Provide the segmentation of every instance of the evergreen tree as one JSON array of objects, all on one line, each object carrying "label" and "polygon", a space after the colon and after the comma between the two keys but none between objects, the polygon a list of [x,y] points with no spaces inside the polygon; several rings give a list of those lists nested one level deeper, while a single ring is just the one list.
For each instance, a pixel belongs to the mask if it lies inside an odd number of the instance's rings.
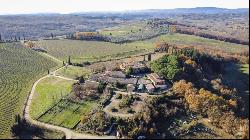
[{"label": "evergreen tree", "polygon": [[148,61],[151,61],[151,54],[148,54]]},{"label": "evergreen tree", "polygon": [[85,81],[83,76],[80,76],[79,81],[79,83],[84,83]]},{"label": "evergreen tree", "polygon": [[71,61],[70,55],[68,59],[68,64],[71,65],[72,64]]}]

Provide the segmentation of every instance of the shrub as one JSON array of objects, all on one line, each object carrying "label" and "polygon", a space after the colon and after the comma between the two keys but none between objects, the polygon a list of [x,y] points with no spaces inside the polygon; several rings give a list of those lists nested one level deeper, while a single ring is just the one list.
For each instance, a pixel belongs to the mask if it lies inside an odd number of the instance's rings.
[{"label": "shrub", "polygon": [[135,112],[131,109],[133,108],[128,108],[127,113],[133,113]]},{"label": "shrub", "polygon": [[119,111],[115,108],[112,108],[111,110],[112,112],[116,112]]},{"label": "shrub", "polygon": [[104,89],[105,89],[106,85],[105,83],[99,83],[98,87],[97,91],[98,89],[98,93],[103,93]]},{"label": "shrub", "polygon": [[83,124],[87,122],[88,121],[88,117],[85,115],[81,117],[81,124]]},{"label": "shrub", "polygon": [[122,94],[117,94],[116,97],[116,99],[122,99]]},{"label": "shrub", "polygon": [[120,109],[121,108],[128,107],[132,104],[134,100],[133,96],[129,95],[130,96],[127,95],[125,97],[124,95],[120,103],[119,104]]}]

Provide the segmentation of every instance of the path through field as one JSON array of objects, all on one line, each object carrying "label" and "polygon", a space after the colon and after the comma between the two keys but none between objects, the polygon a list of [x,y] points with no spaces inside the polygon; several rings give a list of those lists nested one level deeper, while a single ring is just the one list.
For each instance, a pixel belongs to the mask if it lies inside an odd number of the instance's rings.
[{"label": "path through field", "polygon": [[35,90],[38,83],[42,80],[46,78],[54,76],[55,77],[67,80],[69,80],[78,81],[76,80],[60,76],[55,75],[55,73],[65,67],[62,67],[54,71],[50,74],[43,77],[39,79],[34,83],[30,92],[30,94],[28,98],[27,102],[25,106],[24,115],[24,117],[26,121],[32,123],[30,124],[36,125],[40,127],[43,127],[52,130],[56,130],[61,131],[65,133],[66,139],[114,139],[117,137],[111,136],[100,136],[92,135],[88,134],[78,133],[72,130],[66,128],[53,125],[45,123],[35,120],[33,120],[30,116],[30,110],[29,110],[31,105],[32,99],[35,93]]}]

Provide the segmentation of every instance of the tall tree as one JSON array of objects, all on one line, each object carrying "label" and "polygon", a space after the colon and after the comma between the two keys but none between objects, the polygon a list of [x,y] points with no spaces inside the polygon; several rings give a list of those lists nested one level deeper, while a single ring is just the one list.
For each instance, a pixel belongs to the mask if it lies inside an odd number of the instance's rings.
[{"label": "tall tree", "polygon": [[151,54],[148,54],[148,61],[151,61]]},{"label": "tall tree", "polygon": [[68,64],[71,65],[72,64],[71,61],[70,55],[68,59]]},{"label": "tall tree", "polygon": [[85,81],[84,77],[82,76],[80,76],[79,81],[79,83],[84,83]]},{"label": "tall tree", "polygon": [[53,33],[51,33],[51,37],[53,40],[54,35],[53,37]]},{"label": "tall tree", "polygon": [[173,80],[178,73],[181,72],[181,66],[180,68],[179,63],[177,57],[178,56],[172,55],[164,55],[164,56],[152,62],[151,65],[152,70],[160,75],[164,76],[166,79]]},{"label": "tall tree", "polygon": [[0,41],[2,41],[2,38],[0,33]]}]

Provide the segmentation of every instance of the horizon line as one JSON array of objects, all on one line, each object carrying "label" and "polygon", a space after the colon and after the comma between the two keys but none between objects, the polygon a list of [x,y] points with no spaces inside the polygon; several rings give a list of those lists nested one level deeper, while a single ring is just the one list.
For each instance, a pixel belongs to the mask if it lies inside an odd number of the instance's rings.
[{"label": "horizon line", "polygon": [[169,10],[182,9],[186,9],[203,8],[213,8],[229,10],[245,9],[249,9],[249,7],[243,7],[233,8],[217,7],[213,7],[209,6],[207,7],[203,6],[205,7],[186,7],[170,8],[157,8],[153,9],[155,8],[146,9],[124,10],[97,10],[99,11],[94,10],[84,11],[68,12],[65,13],[61,12],[38,12],[22,13],[0,13],[0,16],[17,15],[34,15],[45,14],[43,15],[50,14],[54,14],[67,15],[74,14],[95,13],[122,13],[140,11],[157,10]]}]

